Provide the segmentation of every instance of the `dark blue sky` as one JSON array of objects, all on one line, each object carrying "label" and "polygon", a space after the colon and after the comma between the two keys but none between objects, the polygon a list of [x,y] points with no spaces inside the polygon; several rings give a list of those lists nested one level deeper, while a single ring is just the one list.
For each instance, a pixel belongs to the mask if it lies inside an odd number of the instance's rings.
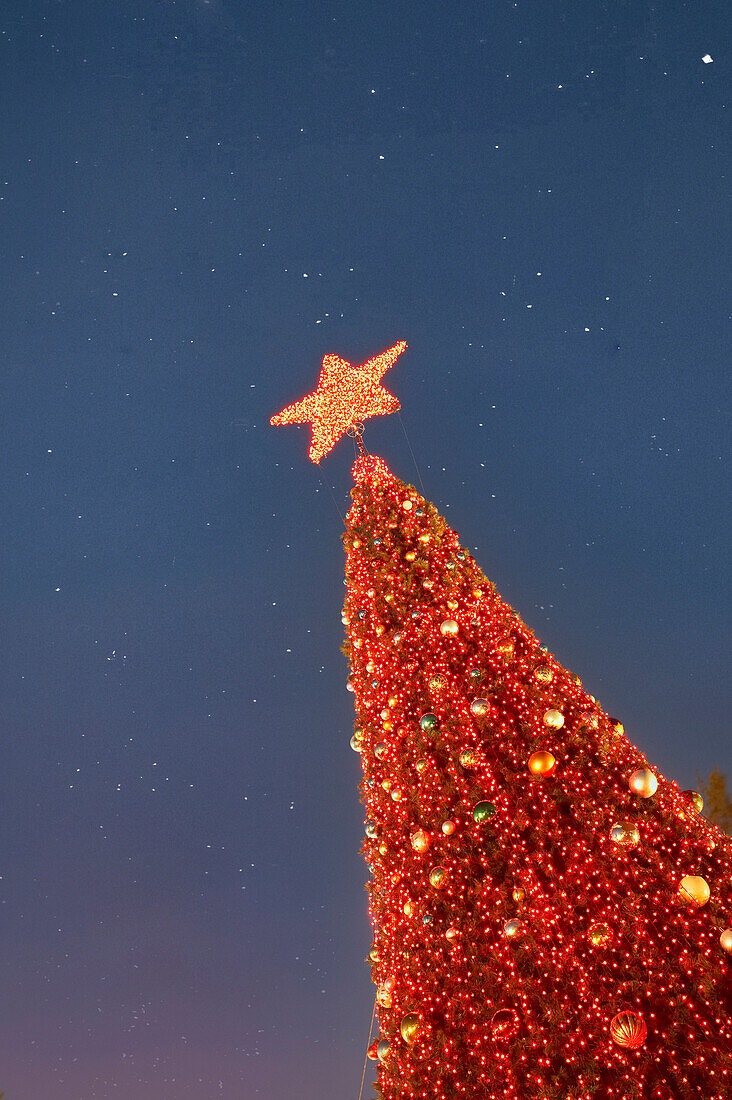
[{"label": "dark blue sky", "polygon": [[[410,346],[384,381],[397,396],[426,488],[506,598],[667,775],[687,786],[716,765],[732,770],[726,693],[728,525],[724,453],[729,288],[728,5],[708,2],[325,3],[139,0],[123,4],[6,0],[0,14],[2,321],[2,766],[0,770],[0,1083],[9,1100],[357,1098],[371,1008],[358,758],[349,749],[353,698],[344,691],[341,523],[326,486],[306,458],[308,428],[270,429],[269,416],[313,387],[325,351],[360,361],[403,338]],[[366,443],[407,480],[417,479],[398,417],[369,424]],[[319,471],[346,511],[352,446],[345,440]]]}]

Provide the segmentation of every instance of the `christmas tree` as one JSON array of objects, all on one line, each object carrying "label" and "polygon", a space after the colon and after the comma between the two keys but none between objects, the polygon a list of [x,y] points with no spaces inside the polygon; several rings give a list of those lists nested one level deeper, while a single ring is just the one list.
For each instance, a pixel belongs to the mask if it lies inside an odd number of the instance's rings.
[{"label": "christmas tree", "polygon": [[[581,683],[558,663],[499,595],[433,505],[391,473],[383,460],[363,453],[353,468],[355,483],[345,534],[347,591],[343,616],[357,718],[351,746],[361,754],[373,944],[369,956],[377,992],[379,1035],[370,1052],[379,1064],[377,1092],[387,1100],[475,1098],[479,1100],[672,1100],[689,1097],[719,1100],[732,1096],[732,841],[701,815],[701,797],[662,777]],[[325,454],[345,428],[342,404],[360,392],[356,420],[371,414],[369,394],[396,357],[390,348],[391,362],[372,360],[359,369],[339,359],[341,390],[323,385],[293,415],[312,422]],[[358,392],[351,375],[366,367],[369,379]],[[341,419],[323,415],[323,392]],[[382,394],[373,411],[387,411]]]}]

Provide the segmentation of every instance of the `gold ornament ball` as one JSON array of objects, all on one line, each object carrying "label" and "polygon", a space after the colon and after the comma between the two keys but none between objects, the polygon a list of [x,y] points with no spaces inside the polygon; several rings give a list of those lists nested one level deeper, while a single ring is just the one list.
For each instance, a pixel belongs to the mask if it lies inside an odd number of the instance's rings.
[{"label": "gold ornament ball", "polygon": [[437,889],[440,889],[446,885],[448,876],[445,867],[437,866],[432,869],[429,874],[429,881],[432,886]]},{"label": "gold ornament ball", "polygon": [[412,833],[410,839],[413,850],[419,854],[425,853],[428,849],[430,845],[430,838],[426,831],[419,829]]},{"label": "gold ornament ball", "polygon": [[415,762],[415,769],[420,776],[424,772],[427,767],[427,760],[423,759],[420,759]]},{"label": "gold ornament ball", "polygon": [[625,733],[623,723],[619,720],[615,718],[610,718],[610,723],[612,732],[617,736],[621,736]]},{"label": "gold ornament ball", "polygon": [[602,922],[594,922],[590,927],[588,931],[588,939],[592,946],[597,947],[602,946],[608,942],[611,934],[609,926]]},{"label": "gold ornament ball", "polygon": [[446,685],[446,677],[441,674],[436,674],[431,676],[428,683],[430,690],[437,692],[442,691]]},{"label": "gold ornament ball", "polygon": [[400,1032],[405,1043],[412,1045],[417,1039],[421,1028],[421,1018],[415,1013],[409,1013],[402,1018],[400,1026]]},{"label": "gold ornament ball", "polygon": [[454,943],[457,939],[459,934],[457,929],[450,927],[445,932],[445,937],[450,943]]},{"label": "gold ornament ball", "polygon": [[403,798],[403,791],[399,788],[393,788],[390,793],[390,797],[395,801],[401,801]]},{"label": "gold ornament ball", "polygon": [[553,675],[552,670],[545,666],[539,666],[534,671],[534,677],[538,683],[545,685],[551,683],[553,679]]},{"label": "gold ornament ball", "polygon": [[509,660],[513,658],[514,654],[514,644],[512,640],[508,639],[508,640],[499,641],[496,645],[496,653],[505,660]]},{"label": "gold ornament ball", "polygon": [[448,819],[443,822],[441,827],[443,834],[447,835],[447,836],[451,835],[455,832],[456,826],[455,822],[450,819]]},{"label": "gold ornament ball", "polygon": [[472,715],[478,717],[483,717],[488,713],[489,707],[489,701],[483,698],[475,698],[470,705],[470,710]]},{"label": "gold ornament ball", "polygon": [[721,932],[719,941],[722,949],[724,951],[728,954],[732,955],[732,928],[728,928]]},{"label": "gold ornament ball", "polygon": [[710,897],[710,889],[706,881],[703,877],[689,875],[682,878],[679,884],[678,891],[680,899],[684,904],[694,908],[700,908],[708,902]]},{"label": "gold ornament ball", "polygon": [[654,773],[649,769],[643,768],[635,771],[631,774],[628,781],[630,790],[635,794],[643,798],[647,798],[651,797],[656,793],[658,786],[658,780]]},{"label": "gold ornament ball", "polygon": [[383,1039],[378,1042],[377,1049],[377,1057],[380,1062],[386,1062],[390,1055],[390,1044],[387,1039]]},{"label": "gold ornament ball", "polygon": [[453,637],[457,636],[459,629],[458,623],[454,620],[449,619],[444,621],[440,624],[440,631],[443,636],[448,637]]},{"label": "gold ornament ball", "polygon": [[350,745],[353,750],[358,753],[363,753],[363,744],[362,737],[359,733],[354,733],[350,740]]},{"label": "gold ornament ball", "polygon": [[610,838],[617,846],[625,848],[632,848],[636,847],[640,840],[640,834],[636,825],[632,822],[626,822],[614,823],[610,830]]},{"label": "gold ornament ball", "polygon": [[403,911],[406,917],[411,917],[414,913],[414,907],[411,901],[407,900],[403,906]]},{"label": "gold ornament ball", "polygon": [[523,903],[526,897],[526,890],[522,887],[518,886],[513,888],[512,894],[512,898],[515,903],[519,904]]},{"label": "gold ornament ball", "polygon": [[388,745],[384,742],[379,742],[374,748],[374,755],[378,760],[382,760],[386,755],[388,751]]},{"label": "gold ornament ball", "polygon": [[523,922],[517,918],[512,918],[505,922],[504,927],[504,933],[507,938],[512,939],[517,938],[523,928]]},{"label": "gold ornament ball", "polygon": [[390,992],[382,988],[377,990],[376,1000],[379,1006],[387,1009],[391,1007],[392,1003],[392,997]]},{"label": "gold ornament ball", "polygon": [[641,1013],[633,1010],[626,1010],[615,1015],[610,1023],[610,1034],[613,1041],[618,1045],[626,1049],[635,1050],[642,1046],[647,1036],[647,1026]]},{"label": "gold ornament ball", "polygon": [[369,959],[374,963],[379,963],[379,953],[377,948],[374,945],[369,952]]},{"label": "gold ornament ball", "polygon": [[472,768],[475,764],[475,751],[469,748],[464,750],[460,753],[459,760],[461,766],[467,769]]},{"label": "gold ornament ball", "polygon": [[531,774],[537,777],[546,777],[552,775],[556,769],[557,763],[556,759],[551,752],[544,750],[539,750],[531,755],[528,761],[528,768]]},{"label": "gold ornament ball", "polygon": [[453,599],[448,599],[446,602],[448,609],[453,611],[458,609],[459,605],[458,601]]},{"label": "gold ornament ball", "polygon": [[543,722],[546,727],[557,730],[562,728],[564,724],[564,717],[561,711],[554,708],[550,708],[545,713],[543,717]]}]

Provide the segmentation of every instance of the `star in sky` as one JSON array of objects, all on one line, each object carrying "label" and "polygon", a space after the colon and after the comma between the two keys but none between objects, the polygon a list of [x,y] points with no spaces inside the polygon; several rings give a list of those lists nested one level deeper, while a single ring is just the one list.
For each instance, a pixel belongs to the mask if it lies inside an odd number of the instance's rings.
[{"label": "star in sky", "polygon": [[271,418],[271,425],[281,425],[310,422],[312,426],[312,438],[308,457],[317,464],[333,447],[349,427],[359,424],[369,417],[389,414],[399,410],[400,402],[381,385],[381,379],[408,345],[401,341],[361,365],[354,365],[334,354],[326,354],[323,359],[317,389]]}]

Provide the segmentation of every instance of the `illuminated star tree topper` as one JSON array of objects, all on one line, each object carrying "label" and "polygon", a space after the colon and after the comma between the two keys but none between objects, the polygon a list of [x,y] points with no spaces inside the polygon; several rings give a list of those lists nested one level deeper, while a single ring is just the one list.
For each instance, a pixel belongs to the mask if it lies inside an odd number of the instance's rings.
[{"label": "illuminated star tree topper", "polygon": [[354,365],[334,354],[324,355],[317,389],[300,400],[285,408],[269,420],[272,425],[312,423],[312,436],[309,457],[317,465],[348,430],[370,417],[389,414],[400,410],[400,401],[381,384],[382,377],[408,345],[401,341],[360,365]]}]

